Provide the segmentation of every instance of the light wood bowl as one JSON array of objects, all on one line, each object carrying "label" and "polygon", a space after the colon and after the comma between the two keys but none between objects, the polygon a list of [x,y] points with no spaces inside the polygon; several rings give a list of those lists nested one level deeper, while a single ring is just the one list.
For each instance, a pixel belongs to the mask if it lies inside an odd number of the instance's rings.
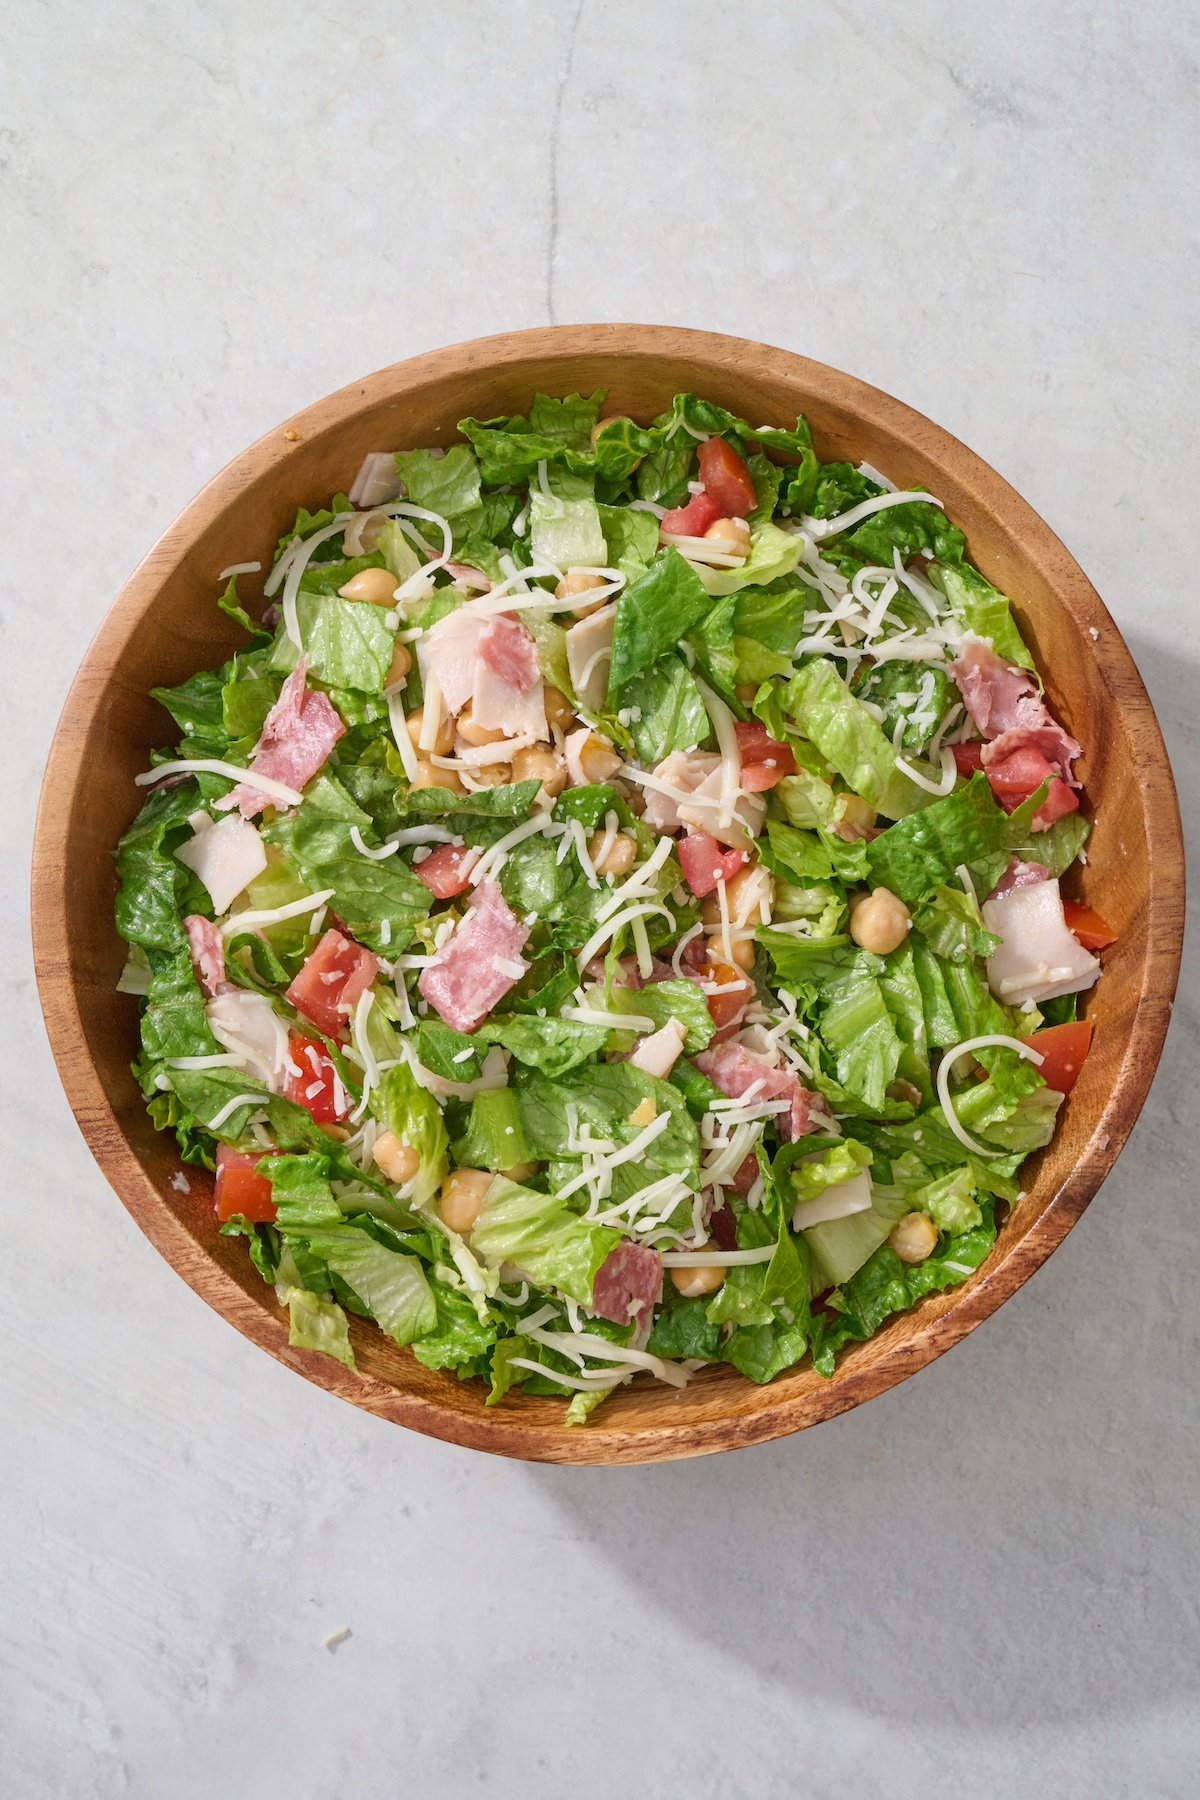
[{"label": "light wood bowl", "polygon": [[[68,697],[45,776],[36,835],[33,894],[37,973],[49,1035],[71,1106],[97,1161],[137,1223],[181,1276],[242,1333],[311,1380],[372,1412],[441,1439],[518,1458],[567,1463],[634,1463],[707,1454],[773,1439],[841,1413],[910,1376],[985,1320],[1059,1245],[1110,1170],[1145,1100],[1166,1031],[1181,949],[1184,883],[1178,804],[1159,727],[1128,648],[1087,578],[1051,531],[1000,477],[947,433],[896,400],[826,366],[751,342],[686,330],[616,325],[535,330],[474,341],[402,362],[313,405],[248,449],[202,491],[137,568],[101,626]],[[300,501],[313,506],[349,484],[365,452],[451,442],[458,418],[521,412],[537,389],[558,395],[607,387],[609,410],[648,420],[679,390],[694,390],[754,421],[788,422],[806,412],[822,457],[871,462],[904,487],[923,485],[940,497],[984,573],[1012,599],[1058,715],[1083,743],[1086,804],[1099,817],[1086,868],[1071,875],[1072,892],[1099,907],[1120,935],[1087,1007],[1097,1038],[1050,1147],[1026,1166],[1027,1197],[1010,1213],[988,1263],[959,1290],[929,1299],[844,1356],[832,1381],[804,1368],[758,1388],[729,1370],[706,1371],[683,1392],[643,1383],[619,1392],[586,1428],[565,1429],[562,1402],[516,1396],[485,1410],[483,1384],[425,1370],[371,1325],[350,1325],[360,1373],[288,1346],[285,1317],[251,1266],[244,1243],[217,1234],[208,1176],[189,1169],[190,1194],[174,1192],[175,1142],[152,1129],[128,1069],[137,1047],[137,1002],[113,991],[125,954],[112,923],[113,848],[143,799],[132,779],[174,729],[148,691],[223,661],[242,637],[214,604],[218,571],[243,558],[267,560]]]}]

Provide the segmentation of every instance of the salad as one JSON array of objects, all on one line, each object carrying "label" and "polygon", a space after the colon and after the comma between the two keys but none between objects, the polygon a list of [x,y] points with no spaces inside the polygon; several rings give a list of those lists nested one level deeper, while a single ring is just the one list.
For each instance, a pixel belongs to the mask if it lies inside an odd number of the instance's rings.
[{"label": "salad", "polygon": [[462,422],[452,447],[375,453],[322,511],[301,510],[269,561],[225,569],[219,606],[243,627],[246,643],[222,666],[155,693],[181,735],[138,780],[149,795],[118,849],[117,927],[131,948],[120,989],[142,997],[138,1077],[156,1126],[176,1134],[183,1163],[213,1170],[219,1230],[239,1236],[290,1317],[290,1342],[355,1365],[350,1317],[368,1321],[426,1365],[489,1382],[489,1405],[513,1391],[564,1397],[572,1425],[637,1377],[680,1386],[713,1363],[763,1384],[807,1357],[819,1373],[925,1295],[962,1284],[986,1260],[1028,1154],[1047,1143],[1092,1035],[1075,1010],[1114,934],[1059,887],[1089,837],[1074,766],[1082,748],[1053,716],[1007,600],[977,570],[936,496],[896,489],[873,467],[819,460],[807,422],[757,427],[690,393],[648,425],[606,414],[602,394],[533,399],[526,416]]}]

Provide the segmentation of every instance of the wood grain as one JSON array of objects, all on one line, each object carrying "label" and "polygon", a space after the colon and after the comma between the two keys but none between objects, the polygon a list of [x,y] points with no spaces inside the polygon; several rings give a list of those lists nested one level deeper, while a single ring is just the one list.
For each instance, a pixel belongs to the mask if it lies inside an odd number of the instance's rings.
[{"label": "wood grain", "polygon": [[[36,832],[33,883],[36,967],[48,1032],[72,1109],[100,1166],[137,1223],[181,1276],[245,1335],[316,1383],[383,1417],[459,1444],[534,1461],[630,1463],[707,1454],[769,1440],[848,1410],[913,1374],[987,1318],[1059,1245],[1110,1169],[1146,1097],[1166,1031],[1181,950],[1184,892],[1179,811],[1161,733],[1131,655],[1096,592],[1055,535],[999,476],[944,431],[892,398],[837,371],[781,350],[701,332],[604,324],[530,331],[470,342],[395,365],[315,404],[251,447],[202,491],[137,568],[103,623],[69,694],[45,776]],[[1051,1145],[1025,1168],[1026,1194],[1005,1222],[990,1260],[963,1288],[927,1300],[844,1357],[832,1381],[801,1369],[759,1389],[728,1370],[705,1371],[684,1393],[647,1384],[620,1391],[584,1430],[563,1427],[561,1402],[517,1396],[487,1411],[482,1385],[424,1369],[372,1327],[351,1322],[360,1373],[288,1347],[286,1321],[237,1240],[216,1233],[208,1177],[191,1170],[188,1196],[169,1186],[178,1165],[172,1140],[152,1130],[128,1068],[137,1047],[137,1003],[113,991],[125,953],[112,925],[112,850],[142,799],[131,780],[173,728],[147,691],[218,663],[241,644],[238,629],[215,608],[216,574],[230,562],[268,558],[300,501],[313,506],[349,484],[365,452],[451,441],[458,418],[522,411],[535,390],[558,394],[608,387],[608,410],[648,420],[678,390],[691,389],[755,421],[809,416],[821,456],[871,462],[903,487],[921,483],[940,497],[985,574],[1011,596],[1058,715],[1084,745],[1086,804],[1098,817],[1086,868],[1072,875],[1073,893],[1099,907],[1121,935],[1087,1007],[1097,1039]]]}]

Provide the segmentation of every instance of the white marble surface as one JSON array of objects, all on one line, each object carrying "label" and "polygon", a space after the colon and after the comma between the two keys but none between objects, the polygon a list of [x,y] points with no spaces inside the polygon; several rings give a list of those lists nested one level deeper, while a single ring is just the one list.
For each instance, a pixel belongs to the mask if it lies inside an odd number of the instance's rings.
[{"label": "white marble surface", "polygon": [[[1197,1793],[1197,1534],[1196,975],[1185,977],[1165,1066],[1118,1170],[1061,1252],[986,1328],[906,1387],[805,1437],[704,1464],[590,1473],[506,1465],[404,1434],[314,1390],[239,1339],[159,1261],[100,1178],[69,1117],[43,1040],[22,936],[4,960],[3,1212],[0,1780],[6,1800],[275,1796],[754,1796],[1112,1800]],[[1198,13],[1186,0],[1058,5],[676,0],[303,6],[227,0],[9,0],[0,110],[6,531],[0,567],[6,776],[0,798],[5,917],[23,916],[28,836],[44,751],[77,657],[127,570],[203,480],[248,441],[303,403],[395,357],[504,327],[591,318],[681,322],[761,337],[854,371],[938,418],[1007,474],[1079,554],[1129,638],[1157,702],[1194,822],[1199,636],[1194,582]]]}]

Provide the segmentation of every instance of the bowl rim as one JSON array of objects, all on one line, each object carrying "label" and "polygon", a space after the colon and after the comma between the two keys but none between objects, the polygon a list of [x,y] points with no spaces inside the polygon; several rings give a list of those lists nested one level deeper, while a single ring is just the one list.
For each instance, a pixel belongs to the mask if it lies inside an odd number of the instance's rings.
[{"label": "bowl rim", "polygon": [[[306,1378],[366,1410],[448,1442],[525,1460],[591,1464],[648,1462],[709,1454],[781,1437],[842,1413],[907,1379],[981,1324],[1047,1259],[1084,1211],[1123,1147],[1148,1093],[1167,1030],[1182,949],[1184,864],[1178,799],[1158,720],[1127,645],[1089,580],[1051,529],[998,473],[948,432],[893,396],[836,369],[786,350],[712,332],[639,323],[541,327],[474,339],[404,359],[321,398],[270,430],[221,469],[170,524],[132,572],[95,632],[64,702],[43,777],[34,836],[31,894],[35,971],[49,1041],[71,1109],[101,1170],[142,1231],[188,1284],[245,1336]],[[1138,1005],[1111,1091],[1074,1166],[1031,1227],[936,1315],[863,1366],[841,1371],[819,1389],[795,1396],[757,1388],[758,1406],[728,1419],[688,1419],[631,1429],[597,1419],[584,1430],[554,1428],[503,1408],[480,1417],[288,1346],[286,1328],[195,1241],[134,1155],[85,1044],[70,955],[68,804],[83,777],[86,731],[108,673],[161,587],[162,573],[250,480],[287,460],[298,440],[324,433],[371,405],[449,375],[530,361],[604,357],[653,361],[674,355],[699,355],[731,364],[748,357],[767,378],[776,373],[870,417],[925,458],[953,464],[956,479],[984,513],[1005,512],[1005,532],[1027,563],[1053,565],[1055,589],[1069,588],[1069,609],[1082,630],[1092,627],[1090,648],[1140,745],[1139,778],[1148,851],[1147,938]]]}]

